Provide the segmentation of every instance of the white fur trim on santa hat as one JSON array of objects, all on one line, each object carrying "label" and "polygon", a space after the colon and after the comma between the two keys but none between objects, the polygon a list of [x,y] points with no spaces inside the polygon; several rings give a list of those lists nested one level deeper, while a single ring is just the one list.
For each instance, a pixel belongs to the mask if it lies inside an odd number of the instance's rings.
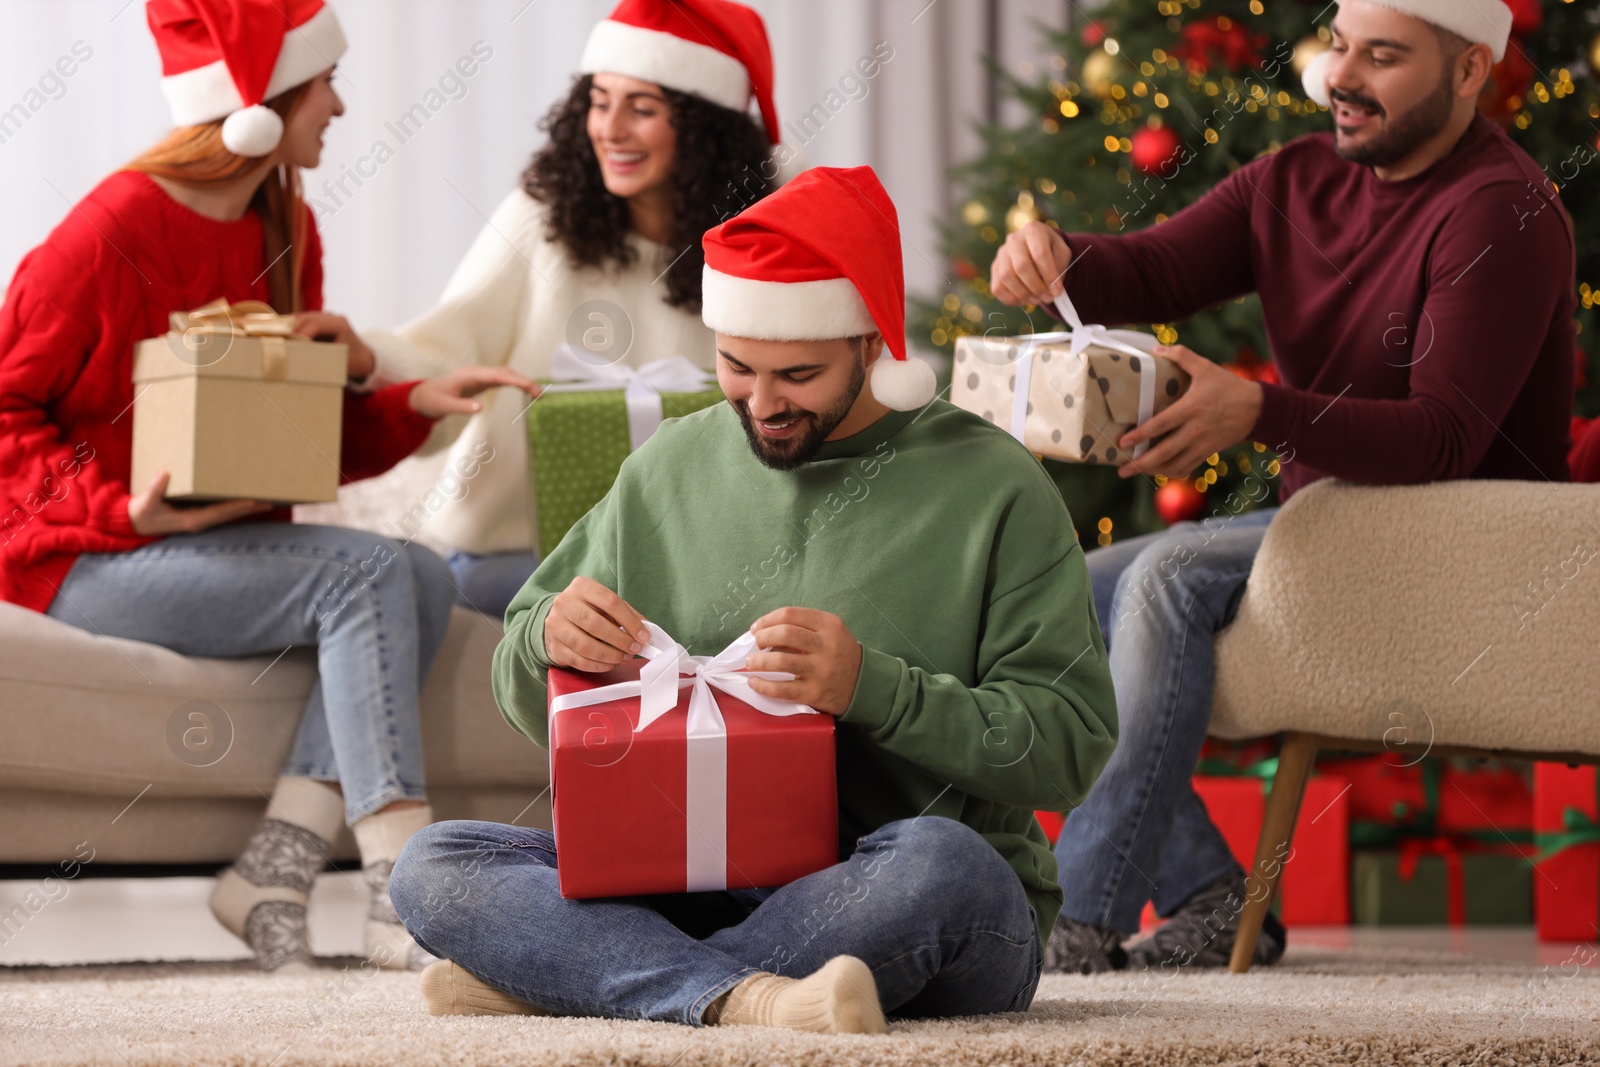
[{"label": "white fur trim on santa hat", "polygon": [[[347,49],[347,42],[332,8],[325,4],[313,17],[286,34],[264,97],[270,99],[334,66]],[[225,117],[242,108],[244,103],[224,61],[219,60],[208,65],[162,78],[161,87],[171,109],[174,126],[196,125]]]},{"label": "white fur trim on santa hat", "polygon": [[821,340],[867,335],[879,330],[857,288],[847,277],[788,283],[741,278],[706,267],[703,272],[702,291],[703,321],[712,331],[755,340]]},{"label": "white fur trim on santa hat", "polygon": [[1511,8],[1502,0],[1362,0],[1368,3],[1386,7],[1425,21],[1457,34],[1470,42],[1484,44],[1490,47],[1495,62],[1500,62],[1505,55],[1513,20]]},{"label": "white fur trim on santa hat", "polygon": [[586,74],[602,72],[621,74],[692,94],[729,109],[744,113],[750,101],[750,79],[743,63],[714,48],[659,31],[651,30],[607,19],[594,26],[580,60],[579,72]]},{"label": "white fur trim on santa hat", "polygon": [[904,360],[896,360],[885,350],[875,362],[871,376],[871,388],[874,398],[892,410],[905,411],[920,409],[932,401],[936,392],[936,375],[931,365],[922,360],[909,357]]}]

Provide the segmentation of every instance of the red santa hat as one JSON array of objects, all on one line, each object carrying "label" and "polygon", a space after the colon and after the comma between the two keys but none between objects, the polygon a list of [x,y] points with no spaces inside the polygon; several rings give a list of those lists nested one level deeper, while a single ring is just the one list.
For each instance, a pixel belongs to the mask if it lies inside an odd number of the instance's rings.
[{"label": "red santa hat", "polygon": [[146,15],[162,60],[162,87],[177,126],[197,125],[223,118],[222,139],[228,150],[242,156],[257,157],[270,154],[282,138],[283,120],[263,103],[333,67],[348,45],[333,10],[321,0],[147,0]]},{"label": "red santa hat", "polygon": [[[775,103],[773,59],[763,19],[754,9],[731,0],[622,0],[607,19],[594,26],[578,66],[582,74],[609,72],[649,81],[743,114],[755,99],[770,146],[777,150],[782,136]],[[793,158],[794,150],[784,148],[782,155]]]},{"label": "red santa hat", "polygon": [[894,205],[871,167],[841,168],[818,167],[805,171],[787,185],[704,234],[703,321],[715,332],[758,340],[822,340],[881,333],[887,352],[875,362],[870,383],[874,397],[893,410],[912,410],[928,404],[935,394],[935,374],[925,361],[907,358],[904,321],[905,299],[899,227]]},{"label": "red santa hat", "polygon": [[[1496,63],[1504,59],[1513,23],[1513,12],[1504,0],[1361,0],[1367,3],[1389,8],[1457,34],[1471,43],[1480,43],[1488,46]],[[1308,98],[1327,108],[1331,100],[1327,84],[1327,72],[1333,56],[1326,51],[1317,56],[1307,65],[1303,74],[1303,85]]]}]

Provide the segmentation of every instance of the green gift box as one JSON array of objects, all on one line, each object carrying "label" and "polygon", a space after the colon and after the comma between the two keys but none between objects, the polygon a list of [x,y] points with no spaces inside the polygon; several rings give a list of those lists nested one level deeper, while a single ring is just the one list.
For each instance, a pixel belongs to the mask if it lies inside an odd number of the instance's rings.
[{"label": "green gift box", "polygon": [[1462,851],[1454,842],[1434,839],[1406,843],[1397,851],[1356,851],[1351,864],[1353,922],[1362,925],[1528,925],[1532,923],[1532,870],[1527,859],[1516,848]]},{"label": "green gift box", "polygon": [[713,375],[680,357],[652,362],[635,369],[624,365],[592,365],[566,346],[559,347],[552,362],[553,383],[546,384],[540,397],[529,408],[527,423],[533,527],[540,557],[548,556],[568,531],[607,494],[627,456],[647,439],[665,418],[679,417],[711,406],[724,400]]}]

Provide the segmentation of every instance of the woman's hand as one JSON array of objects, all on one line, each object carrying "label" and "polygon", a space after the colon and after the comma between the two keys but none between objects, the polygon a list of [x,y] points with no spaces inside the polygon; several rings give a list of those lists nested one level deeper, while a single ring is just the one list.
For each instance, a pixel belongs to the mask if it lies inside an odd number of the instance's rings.
[{"label": "woman's hand", "polygon": [[747,670],[790,672],[796,680],[787,682],[751,678],[748,683],[753,691],[766,696],[806,704],[820,712],[840,717],[848,710],[856,689],[863,657],[862,647],[839,616],[818,610],[787,606],[764,615],[751,626],[759,651],[747,657]]},{"label": "woman's hand", "polygon": [[989,283],[992,294],[1004,304],[1015,306],[1033,305],[1047,306],[1065,290],[1062,279],[1072,260],[1072,250],[1061,234],[1036,219],[1011,233],[998,251],[991,268]]},{"label": "woman's hand", "polygon": [[376,357],[371,349],[359,336],[345,317],[325,311],[300,312],[295,318],[294,333],[313,340],[344,344],[348,346],[348,377],[351,381],[362,382],[376,370]]},{"label": "woman's hand", "polygon": [[471,365],[451,371],[441,376],[418,383],[410,393],[409,404],[415,412],[429,418],[438,419],[451,414],[474,414],[482,410],[482,403],[471,398],[492,388],[509,387],[520,389],[533,399],[540,395],[540,386],[531,379],[505,368]]},{"label": "woman's hand", "polygon": [[129,518],[135,532],[143,536],[158,536],[175,533],[196,533],[217,525],[272,509],[275,505],[265,502],[246,500],[234,500],[193,507],[174,507],[163,499],[171,475],[163,470],[144,491],[130,497],[127,508]]}]

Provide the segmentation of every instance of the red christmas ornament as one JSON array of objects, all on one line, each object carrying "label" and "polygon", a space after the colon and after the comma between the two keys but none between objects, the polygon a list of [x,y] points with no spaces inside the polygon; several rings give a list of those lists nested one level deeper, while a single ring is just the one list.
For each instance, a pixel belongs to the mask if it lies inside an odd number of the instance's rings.
[{"label": "red christmas ornament", "polygon": [[1251,34],[1240,24],[1223,16],[1214,16],[1207,20],[1192,22],[1182,27],[1180,44],[1170,50],[1172,55],[1185,61],[1190,70],[1203,74],[1218,64],[1231,71],[1261,65],[1260,49],[1268,43],[1268,37],[1260,34]]},{"label": "red christmas ornament", "polygon": [[[1501,62],[1494,67],[1480,97],[1479,105],[1485,114],[1508,126],[1525,99],[1537,73],[1520,47],[1510,47]],[[1517,43],[1513,36],[1513,44]]]},{"label": "red christmas ornament", "polygon": [[1271,384],[1279,384],[1280,380],[1275,364],[1264,360],[1249,346],[1242,346],[1233,361],[1224,365],[1226,369],[1243,379]]},{"label": "red christmas ornament", "polygon": [[958,278],[965,281],[970,280],[976,276],[976,268],[971,262],[963,258],[958,258],[952,261],[953,269]]},{"label": "red christmas ornament", "polygon": [[1162,519],[1170,525],[1197,518],[1204,509],[1205,503],[1204,497],[1189,480],[1172,480],[1157,489],[1154,498],[1155,508]]},{"label": "red christmas ornament", "polygon": [[1081,39],[1084,45],[1091,48],[1098,46],[1104,41],[1107,35],[1102,23],[1092,20],[1084,28],[1081,34]]},{"label": "red christmas ornament", "polygon": [[[1132,135],[1130,158],[1143,173],[1152,175],[1169,170],[1169,166],[1182,147],[1181,139],[1171,127],[1144,127]],[[1163,177],[1171,177],[1171,173],[1164,173]]]}]

